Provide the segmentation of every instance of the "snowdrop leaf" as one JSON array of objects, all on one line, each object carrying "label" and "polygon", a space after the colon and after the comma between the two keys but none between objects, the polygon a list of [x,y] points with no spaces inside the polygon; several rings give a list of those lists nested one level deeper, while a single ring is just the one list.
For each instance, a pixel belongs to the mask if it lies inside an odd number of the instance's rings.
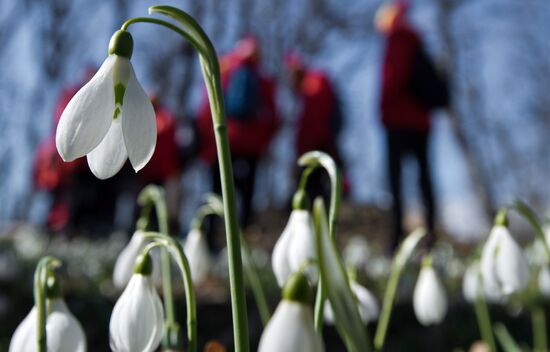
[{"label": "snowdrop leaf", "polygon": [[345,271],[334,241],[329,237],[327,219],[323,200],[319,198],[314,201],[314,217],[316,237],[316,247],[321,278],[325,285],[327,295],[334,312],[336,322],[336,326],[346,345],[349,350],[358,352],[369,351],[370,348],[365,330],[357,307],[357,303],[356,299],[351,291]]},{"label": "snowdrop leaf", "polygon": [[80,89],[70,101],[61,116],[56,132],[56,145],[59,153],[63,160],[70,161],[83,156],[87,154],[91,151],[102,141],[110,126],[115,108],[115,104],[112,75],[112,72],[116,57],[112,54],[104,62],[98,71],[90,81]]}]

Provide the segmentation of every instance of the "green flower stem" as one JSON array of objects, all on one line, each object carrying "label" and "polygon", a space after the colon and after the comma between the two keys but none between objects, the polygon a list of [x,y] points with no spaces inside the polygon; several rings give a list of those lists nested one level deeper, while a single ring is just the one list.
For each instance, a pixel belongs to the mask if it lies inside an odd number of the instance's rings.
[{"label": "green flower stem", "polygon": [[533,352],[539,352],[548,351],[548,347],[546,331],[546,321],[544,309],[538,305],[531,309],[531,314],[533,334],[533,343],[534,347]]},{"label": "green flower stem", "polygon": [[[500,323],[496,323],[493,328],[495,333],[504,352],[520,352],[522,351],[507,329],[504,324]],[[497,350],[492,350],[495,351]]]},{"label": "green flower stem", "polygon": [[374,345],[376,351],[381,351],[384,346],[390,321],[392,311],[399,282],[402,273],[418,242],[425,236],[426,232],[424,228],[419,228],[411,233],[401,244],[393,259],[390,273],[383,300],[383,304],[379,320],[375,334]]},{"label": "green flower stem", "polygon": [[244,269],[248,282],[253,294],[260,316],[263,326],[265,327],[271,318],[271,312],[268,305],[264,289],[263,288],[258,273],[258,269],[255,262],[249,247],[244,237],[241,237],[242,256],[243,256]]},{"label": "green flower stem", "polygon": [[[245,239],[241,233],[241,253],[242,251],[244,274],[245,274],[252,292],[264,327],[266,326],[271,317],[271,313],[267,301],[266,296],[260,281],[258,273],[258,269],[255,263]],[[223,217],[223,203],[221,198],[215,194],[208,194],[206,197],[206,203],[198,209],[192,222],[192,228],[201,229],[204,217],[208,215],[215,215]]]},{"label": "green flower stem", "polygon": [[[306,167],[302,175],[299,186],[299,190],[305,190],[309,177],[317,167],[323,167],[327,172],[331,181],[331,196],[329,212],[329,235],[331,239],[335,240],[335,229],[340,207],[342,188],[342,184],[341,173],[333,159],[326,153],[318,151],[314,151],[303,154],[298,160],[298,165]],[[323,323],[323,318],[324,304],[326,296],[323,280],[319,277],[315,303],[315,328],[319,333],[322,329]]]},{"label": "green flower stem", "polygon": [[550,245],[547,241],[543,230],[540,221],[535,213],[528,205],[521,201],[516,201],[512,208],[518,212],[521,215],[530,223],[534,230],[535,234],[543,244],[546,253],[547,261],[550,261]]},{"label": "green flower stem", "polygon": [[159,13],[172,18],[182,25],[182,31],[175,31],[180,34],[192,44],[199,53],[199,59],[208,94],[213,122],[219,165],[224,207],[226,229],[229,272],[235,346],[236,352],[247,352],[249,348],[247,313],[240,240],[240,232],[238,222],[231,160],[226,121],[223,104],[223,98],[221,86],[219,64],[216,52],[210,40],[198,23],[188,14],[176,8],[168,6],[153,6],[149,8],[149,13]]},{"label": "green flower stem", "polygon": [[487,303],[483,294],[479,292],[474,303],[474,307],[479,330],[480,332],[480,336],[490,349],[490,351],[495,352],[497,351],[496,344],[492,329],[490,316]]},{"label": "green flower stem", "polygon": [[[170,260],[169,254],[165,248],[161,248],[161,266],[165,315],[166,332],[163,341],[163,347],[168,348],[175,347],[172,345],[178,345],[177,338],[179,331],[179,326],[175,318],[175,311],[172,286],[172,280]],[[153,204],[156,212],[159,229],[161,233],[169,237],[168,218],[164,191],[161,187],[154,185],[149,185],[140,192],[138,199],[138,203],[144,207],[149,207]]]},{"label": "green flower stem", "polygon": [[38,349],[39,352],[47,352],[47,335],[46,331],[47,311],[47,297],[46,293],[48,276],[53,275],[53,270],[61,265],[61,262],[56,258],[50,256],[46,256],[39,261],[35,270],[34,279],[34,303],[37,310],[37,330],[36,334]]},{"label": "green flower stem", "polygon": [[[183,280],[186,299],[187,325],[188,351],[195,352],[197,349],[197,327],[196,304],[195,294],[193,288],[191,273],[188,261],[180,244],[180,243],[173,238],[162,233],[150,232],[146,232],[143,239],[151,241],[142,251],[143,254],[147,253],[154,247],[159,246],[171,255],[180,270]],[[177,336],[167,336],[173,340]],[[177,348],[179,346],[170,346],[173,348]]]}]

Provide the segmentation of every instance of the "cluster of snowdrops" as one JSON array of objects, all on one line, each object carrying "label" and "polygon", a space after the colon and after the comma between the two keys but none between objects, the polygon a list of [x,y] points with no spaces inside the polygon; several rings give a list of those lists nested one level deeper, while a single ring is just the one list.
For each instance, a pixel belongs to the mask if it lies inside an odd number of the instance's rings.
[{"label": "cluster of snowdrops", "polygon": [[[176,23],[153,17],[130,18],[112,37],[107,58],[97,73],[71,100],[61,117],[56,135],[58,153],[67,162],[86,155],[91,171],[99,178],[108,178],[117,173],[128,158],[136,172],[146,165],[153,153],[156,142],[156,125],[152,105],[136,77],[130,61],[134,41],[127,28],[134,23],[150,23],[171,29],[190,42],[198,52],[212,109],[222,181],[222,198],[211,196],[199,210],[184,244],[170,237],[163,190],[155,186],[147,186],[137,199],[143,210],[133,237],[118,257],[113,274],[114,285],[124,288],[113,309],[110,320],[110,345],[113,351],[154,351],[161,345],[166,349],[197,350],[197,320],[194,286],[204,279],[210,265],[202,227],[202,218],[213,213],[224,218],[226,226],[228,267],[231,297],[235,351],[247,351],[249,347],[243,279],[243,265],[250,262],[250,252],[242,238],[236,222],[236,209],[219,76],[217,56],[211,42],[198,24],[185,12],[169,6],[153,6],[148,11],[171,17]],[[401,244],[392,261],[381,306],[369,289],[357,282],[353,270],[347,270],[335,240],[340,201],[341,181],[339,170],[329,156],[320,152],[309,152],[298,160],[304,170],[293,200],[293,209],[287,224],[273,250],[271,264],[283,296],[272,316],[266,307],[265,296],[252,268],[245,273],[257,285],[251,285],[265,326],[259,345],[259,351],[324,351],[321,332],[324,322],[334,324],[346,348],[358,352],[383,349],[400,277],[426,232],[422,229],[414,230]],[[549,248],[537,218],[527,206],[519,202],[513,207],[501,210],[479,257],[470,264],[464,275],[463,289],[466,299],[474,303],[482,339],[492,351],[497,349],[486,302],[505,302],[512,296],[526,290],[533,274],[539,279],[535,294],[550,294]],[[16,330],[10,344],[10,352],[35,351],[86,351],[86,338],[81,326],[64,303],[56,270],[61,264],[59,259],[49,256],[39,260],[34,277],[34,307]],[[444,319],[447,309],[447,295],[431,256],[428,252],[423,258],[413,294],[413,307],[418,321],[424,325],[437,324]],[[517,210],[531,222],[536,231],[541,260],[534,266],[527,262],[523,251],[507,229],[509,210]],[[310,200],[305,190],[311,171],[324,167],[331,180],[332,191],[328,214],[321,199]],[[172,259],[183,279],[187,317],[184,330],[175,319],[172,286]],[[371,340],[364,325],[377,320],[375,336]],[[163,300],[158,296],[153,277],[161,277]],[[154,211],[158,220],[158,229],[152,229],[149,219]],[[509,335],[500,342],[508,348],[515,343]],[[501,326],[497,337],[506,335]]]}]

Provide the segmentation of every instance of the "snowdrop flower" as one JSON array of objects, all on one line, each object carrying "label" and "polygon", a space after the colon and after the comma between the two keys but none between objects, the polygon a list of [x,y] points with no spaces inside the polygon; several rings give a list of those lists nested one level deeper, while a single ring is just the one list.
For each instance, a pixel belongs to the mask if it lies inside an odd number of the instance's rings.
[{"label": "snowdrop flower", "polygon": [[365,268],[367,264],[369,258],[370,250],[368,243],[365,237],[361,235],[353,235],[348,241],[343,251],[343,257],[346,264],[352,266],[356,268]]},{"label": "snowdrop flower", "polygon": [[207,276],[212,266],[209,250],[204,235],[200,229],[194,228],[188,233],[183,246],[185,254],[187,257],[190,266],[192,279],[195,284],[202,282]]},{"label": "snowdrop flower", "polygon": [[[47,299],[47,317],[46,324],[47,350],[54,352],[86,352],[86,338],[80,324],[68,309],[64,301],[61,297]],[[36,333],[37,319],[37,310],[34,306],[31,311],[17,328],[10,343],[9,352],[32,352],[38,350]]]},{"label": "snowdrop flower", "polygon": [[[374,321],[378,318],[379,312],[379,305],[376,299],[372,293],[366,288],[355,282],[350,282],[350,287],[357,300],[358,307],[361,319],[364,324]],[[324,318],[327,323],[334,326],[335,321],[334,314],[332,307],[329,301],[325,301],[324,314]]]},{"label": "snowdrop flower", "polygon": [[440,323],[445,317],[447,310],[447,300],[444,288],[438,277],[436,272],[428,260],[423,265],[416,284],[413,295],[413,306],[416,317],[421,324],[426,326],[428,325]]},{"label": "snowdrop flower", "polygon": [[[143,236],[143,231],[137,230],[132,236],[132,237],[127,245],[119,255],[116,260],[113,272],[113,282],[116,287],[120,289],[125,288],[133,274],[137,258],[141,251],[145,247],[146,242]],[[159,265],[155,265],[153,265],[153,282],[155,282],[158,275],[158,271]],[[159,259],[156,255],[152,255],[153,261],[157,264]]]},{"label": "snowdrop flower", "polygon": [[136,172],[143,168],[151,158],[156,144],[156,122],[155,115],[151,102],[136,77],[130,60],[133,48],[133,40],[129,32],[120,29],[112,36],[109,46],[109,55],[93,78],[77,92],[68,104],[61,117],[56,132],[56,144],[58,152],[64,161],[70,161],[86,155],[91,170],[99,179],[106,179],[116,174],[128,158]]},{"label": "snowdrop flower", "polygon": [[515,293],[526,287],[529,279],[529,266],[520,246],[515,241],[506,227],[502,224],[497,224],[492,229],[482,251],[480,266],[485,293],[488,299],[492,299],[496,300],[501,299],[505,296]]},{"label": "snowdrop flower", "polygon": [[138,259],[135,269],[135,272],[124,291],[116,303],[111,316],[110,323],[110,346],[113,351],[130,351],[151,352],[156,350],[163,336],[164,320],[163,308],[160,299],[151,282],[152,262],[150,255],[146,255]]},{"label": "snowdrop flower", "polygon": [[482,294],[481,274],[479,261],[476,260],[467,267],[464,273],[462,284],[462,290],[465,300],[471,303],[475,302],[479,294]]},{"label": "snowdrop flower", "polygon": [[539,290],[541,295],[546,298],[550,298],[550,268],[547,263],[547,265],[542,266],[539,272],[538,277],[538,284]]},{"label": "snowdrop flower", "polygon": [[[273,270],[279,286],[282,287],[291,273],[299,271],[302,265],[309,260],[313,260],[316,258],[315,249],[315,238],[312,217],[309,211],[302,209],[294,209],[291,213],[287,224],[276,244],[273,250],[272,263]],[[316,267],[309,266],[306,271],[310,280],[316,280]]]},{"label": "snowdrop flower", "polygon": [[285,285],[283,292],[283,299],[279,304],[271,319],[265,328],[259,343],[258,352],[320,352],[324,351],[324,347],[323,342],[319,334],[315,331],[313,319],[313,313],[310,306],[312,294],[306,277],[300,273],[296,273],[290,277]]}]

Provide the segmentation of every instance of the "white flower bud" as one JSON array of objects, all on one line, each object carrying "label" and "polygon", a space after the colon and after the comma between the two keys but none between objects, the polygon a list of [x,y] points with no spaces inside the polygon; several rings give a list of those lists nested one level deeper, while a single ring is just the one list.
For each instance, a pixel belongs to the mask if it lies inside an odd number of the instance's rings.
[{"label": "white flower bud", "polygon": [[447,300],[444,288],[437,275],[437,274],[431,265],[424,265],[421,270],[413,294],[413,306],[415,314],[419,322],[424,325],[439,324],[444,318],[447,311]]}]

